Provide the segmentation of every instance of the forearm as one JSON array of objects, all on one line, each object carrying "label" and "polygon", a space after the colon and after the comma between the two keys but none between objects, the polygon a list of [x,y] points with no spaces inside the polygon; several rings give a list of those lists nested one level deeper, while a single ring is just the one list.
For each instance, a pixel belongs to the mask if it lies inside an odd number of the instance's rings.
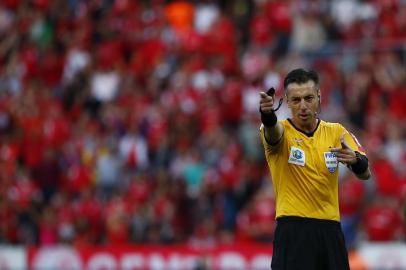
[{"label": "forearm", "polygon": [[361,179],[362,180],[368,180],[370,178],[371,174],[369,167],[366,171],[360,174],[356,174],[357,178]]},{"label": "forearm", "polygon": [[264,124],[264,134],[265,138],[268,143],[269,144],[274,145],[278,143],[281,139],[283,135],[283,127],[281,123],[277,123],[273,126],[265,126]]}]

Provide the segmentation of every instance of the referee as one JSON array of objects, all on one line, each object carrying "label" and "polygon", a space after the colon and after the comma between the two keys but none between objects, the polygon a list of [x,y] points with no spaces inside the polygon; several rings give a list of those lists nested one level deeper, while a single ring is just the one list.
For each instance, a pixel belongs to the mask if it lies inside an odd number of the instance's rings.
[{"label": "referee", "polygon": [[275,232],[273,247],[272,270],[279,270],[296,269],[323,270],[334,269],[338,270],[349,269],[349,263],[343,234],[339,223],[340,219],[338,197],[338,162],[344,163],[359,179],[366,180],[370,178],[368,160],[357,139],[340,124],[327,122],[319,119],[318,112],[320,105],[320,97],[319,78],[317,72],[301,69],[295,69],[288,73],[284,80],[285,95],[292,115],[290,119],[278,121],[274,109],[274,96],[272,92],[260,92],[260,109],[262,125],[260,129],[261,139],[264,147],[266,159],[271,173],[276,199],[276,212],[277,224]]}]

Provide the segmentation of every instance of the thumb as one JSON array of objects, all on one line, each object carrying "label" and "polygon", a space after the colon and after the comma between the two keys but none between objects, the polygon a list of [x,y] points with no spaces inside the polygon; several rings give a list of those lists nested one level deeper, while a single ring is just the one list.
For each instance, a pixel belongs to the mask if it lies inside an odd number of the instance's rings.
[{"label": "thumb", "polygon": [[340,138],[341,146],[343,149],[349,149],[350,147],[346,144],[343,134]]}]

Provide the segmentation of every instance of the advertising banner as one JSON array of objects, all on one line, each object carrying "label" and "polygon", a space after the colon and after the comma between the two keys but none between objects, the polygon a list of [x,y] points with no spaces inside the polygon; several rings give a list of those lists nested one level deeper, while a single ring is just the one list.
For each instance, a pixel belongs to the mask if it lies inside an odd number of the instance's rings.
[{"label": "advertising banner", "polygon": [[[218,270],[269,270],[272,256],[272,245],[248,245],[240,244],[231,246],[217,246],[210,248],[199,248],[186,245],[172,246],[116,246],[92,247],[77,249],[61,246],[37,248],[33,247],[27,248],[27,258],[23,249],[0,249],[0,270],[23,269],[28,265],[28,269],[39,270],[128,270],[199,270],[203,269]],[[352,270],[406,270],[406,243],[390,243],[364,243],[356,250],[350,252],[349,257]],[[7,264],[8,268],[2,266]]]},{"label": "advertising banner", "polygon": [[83,269],[96,270],[116,269],[129,270],[141,269],[162,270],[183,270],[202,269],[223,270],[227,269],[240,270],[269,270],[270,268],[272,250],[271,245],[262,245],[218,246],[211,248],[195,248],[184,245],[180,246],[142,246],[120,247],[96,247],[77,249],[73,249],[69,247],[64,247],[28,248],[28,263],[31,269],[37,270],[58,269],[75,269],[79,270]]},{"label": "advertising banner", "polygon": [[368,269],[373,269],[398,270],[402,270],[406,269],[406,243],[366,243],[361,245],[357,251],[359,256],[363,259]]},{"label": "advertising banner", "polygon": [[26,263],[27,262],[25,248],[21,247],[3,246],[0,245],[0,270],[23,270],[28,269]]}]

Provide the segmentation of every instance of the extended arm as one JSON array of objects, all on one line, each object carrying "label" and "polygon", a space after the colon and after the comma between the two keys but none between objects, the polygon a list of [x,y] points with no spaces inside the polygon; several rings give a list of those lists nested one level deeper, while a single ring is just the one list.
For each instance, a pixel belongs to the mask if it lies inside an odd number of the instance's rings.
[{"label": "extended arm", "polygon": [[280,142],[283,135],[284,130],[282,124],[278,122],[275,112],[273,111],[274,101],[274,96],[271,96],[264,92],[260,92],[260,106],[261,120],[264,126],[264,133],[266,141],[271,145],[276,145]]}]

